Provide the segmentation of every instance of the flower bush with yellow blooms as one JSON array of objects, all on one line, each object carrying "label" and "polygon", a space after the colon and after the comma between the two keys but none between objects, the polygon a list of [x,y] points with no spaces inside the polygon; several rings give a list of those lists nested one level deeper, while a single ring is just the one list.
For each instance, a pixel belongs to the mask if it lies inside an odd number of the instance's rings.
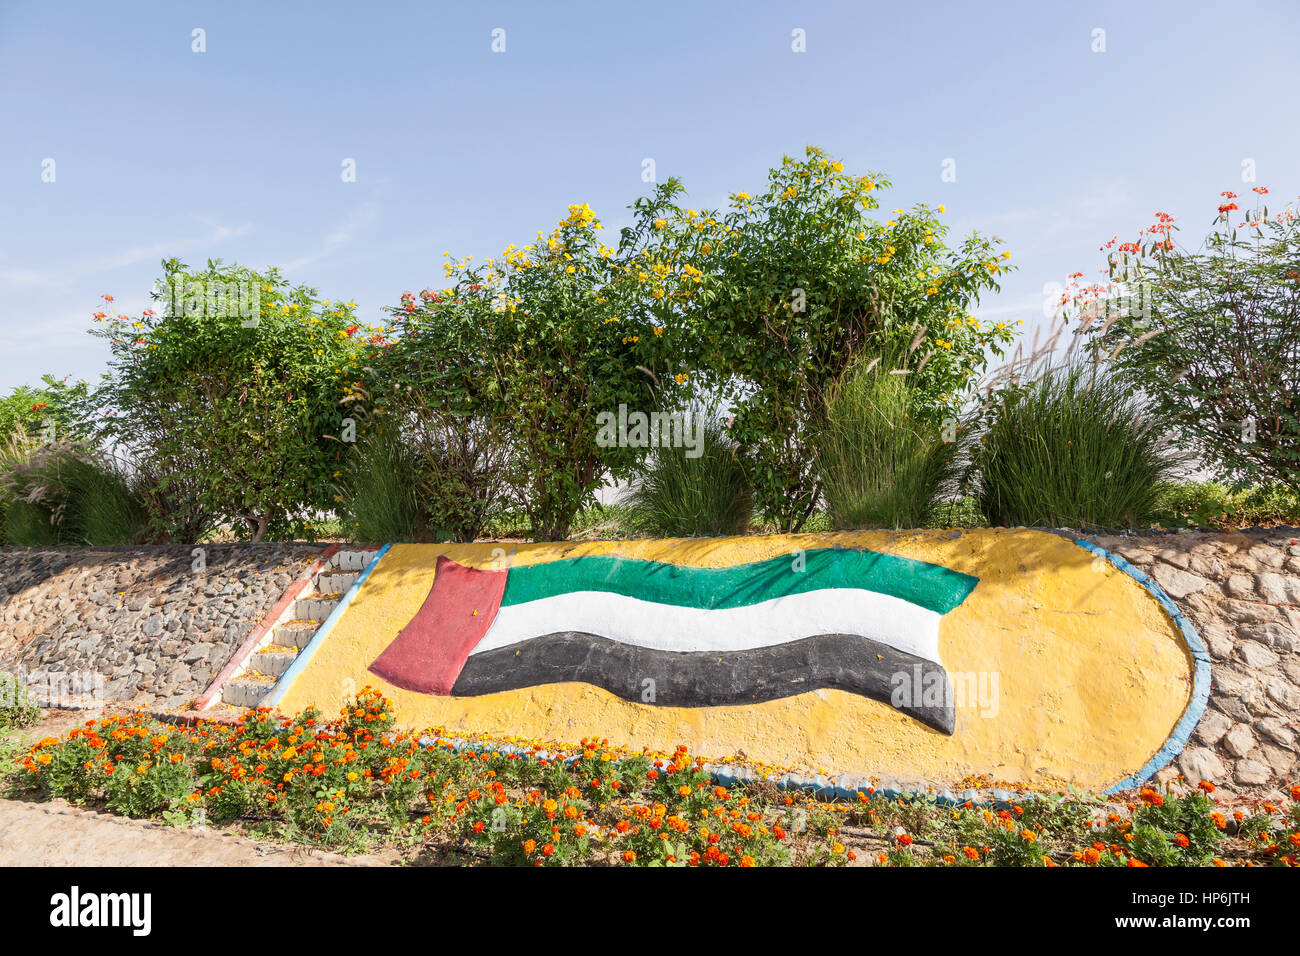
[{"label": "flower bush with yellow blooms", "polygon": [[[888,180],[880,173],[853,174],[817,147],[809,147],[803,160],[788,158],[770,172],[765,190],[734,193],[726,211],[682,208],[682,184],[672,179],[633,206],[637,221],[624,232],[624,245],[638,250],[652,301],[661,303],[660,323],[681,329],[677,338],[697,383],[727,396],[737,408],[733,434],[747,451],[758,505],[782,530],[799,530],[815,508],[820,489],[814,462],[827,388],[860,358],[880,358],[911,374],[926,405],[958,409],[961,393],[1014,336],[1009,325],[979,321],[970,314],[983,292],[999,289],[999,277],[1012,268],[995,240],[975,233],[950,247],[939,208],[918,205],[873,218]],[[688,277],[678,285],[659,277]]]}]

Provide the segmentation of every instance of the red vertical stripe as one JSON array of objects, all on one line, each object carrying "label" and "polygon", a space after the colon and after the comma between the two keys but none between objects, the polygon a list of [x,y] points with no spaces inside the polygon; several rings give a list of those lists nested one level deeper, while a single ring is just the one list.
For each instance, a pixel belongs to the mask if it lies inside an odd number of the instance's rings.
[{"label": "red vertical stripe", "polygon": [[393,641],[369,667],[370,672],[399,688],[444,696],[449,694],[470,652],[480,641],[492,623],[501,603],[508,572],[479,570],[463,566],[441,555],[437,560],[434,582],[423,605]]}]

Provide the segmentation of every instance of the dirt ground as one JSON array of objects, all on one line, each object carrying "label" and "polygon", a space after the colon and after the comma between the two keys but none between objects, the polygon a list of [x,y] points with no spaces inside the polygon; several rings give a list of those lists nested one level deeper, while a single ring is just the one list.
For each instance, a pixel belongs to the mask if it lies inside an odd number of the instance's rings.
[{"label": "dirt ground", "polygon": [[[77,807],[59,799],[42,803],[0,798],[0,866],[341,866],[388,866],[395,860],[363,855],[347,857],[292,844],[253,840],[232,829],[182,830],[158,822],[132,819]],[[84,712],[49,710],[39,723],[8,735],[25,747],[46,736],[60,736],[90,717]]]},{"label": "dirt ground", "polygon": [[139,821],[78,808],[60,800],[39,804],[0,798],[0,866],[137,866],[160,867],[208,866],[383,866],[387,862],[367,855],[348,858],[293,845],[258,842],[220,831],[179,829],[148,821]]}]

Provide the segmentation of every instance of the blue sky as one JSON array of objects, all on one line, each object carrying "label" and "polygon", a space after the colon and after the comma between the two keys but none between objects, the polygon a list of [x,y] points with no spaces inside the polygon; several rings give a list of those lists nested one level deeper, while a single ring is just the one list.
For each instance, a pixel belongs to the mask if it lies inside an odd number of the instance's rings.
[{"label": "blue sky", "polygon": [[[1300,5],[1292,1],[1223,4],[1175,3],[653,3],[183,3],[56,4],[0,0],[0,393],[51,374],[96,379],[106,356],[85,330],[103,292],[132,314],[144,308],[162,257],[274,266],[332,299],[355,299],[369,321],[406,291],[439,283],[443,251],[483,257],[549,228],[571,202],[589,202],[612,231],[625,222],[624,207],[643,191],[642,160],[653,157],[659,178],[680,176],[695,207],[721,205],[730,191],[761,187],[766,169],[811,143],[827,149],[854,171],[883,171],[895,182],[882,207],[942,202],[957,233],[976,228],[1003,238],[1018,268],[980,314],[1043,326],[1043,285],[1102,265],[1098,246],[1117,233],[1126,239],[1158,210],[1178,216],[1184,243],[1204,235],[1220,190],[1266,185],[1277,203],[1300,193]],[[341,181],[343,160],[356,160],[357,182]],[[806,53],[791,51],[794,29],[805,31]],[[944,159],[955,160],[956,182],[941,181]],[[505,30],[505,53],[491,52],[495,28]],[[195,28],[205,30],[206,53],[192,52]],[[1244,160],[1255,161],[1256,182],[1242,182]],[[41,182],[46,159],[54,159],[55,182]],[[1095,29],[1105,30],[1105,52],[1093,52]]]}]

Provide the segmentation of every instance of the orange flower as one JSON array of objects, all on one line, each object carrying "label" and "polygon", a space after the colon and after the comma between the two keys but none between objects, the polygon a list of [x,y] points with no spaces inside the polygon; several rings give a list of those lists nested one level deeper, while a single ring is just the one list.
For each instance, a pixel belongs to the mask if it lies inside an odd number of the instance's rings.
[{"label": "orange flower", "polygon": [[1101,854],[1096,848],[1089,848],[1084,851],[1083,856],[1084,861],[1088,864],[1094,864],[1098,862]]},{"label": "orange flower", "polygon": [[909,834],[903,833],[896,836],[896,841],[899,845],[904,847],[912,845],[913,839]]},{"label": "orange flower", "polygon": [[623,862],[628,863],[636,862],[635,861],[637,857],[635,852],[631,850],[627,850],[623,852],[622,857]]}]

